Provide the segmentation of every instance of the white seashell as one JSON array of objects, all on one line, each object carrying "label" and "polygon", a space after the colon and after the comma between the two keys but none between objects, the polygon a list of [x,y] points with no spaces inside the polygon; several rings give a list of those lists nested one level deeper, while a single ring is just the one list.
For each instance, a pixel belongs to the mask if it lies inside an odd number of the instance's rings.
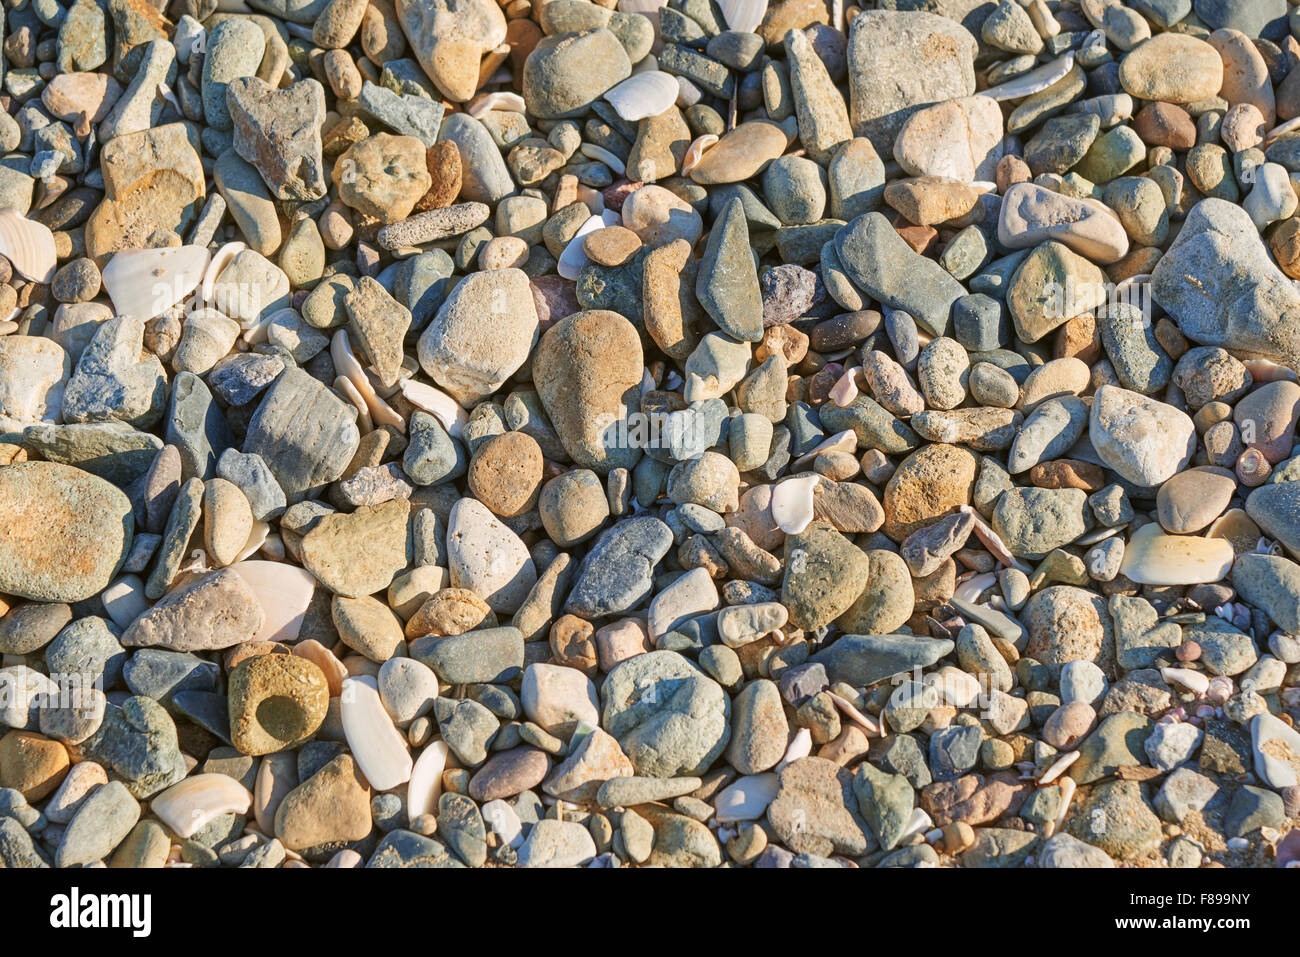
[{"label": "white seashell", "polygon": [[1085,534],[1074,540],[1074,544],[1082,546],[1092,545],[1104,540],[1110,538],[1123,531],[1126,526],[1116,526],[1114,527],[1105,527]]},{"label": "white seashell", "polygon": [[351,380],[344,376],[338,376],[333,383],[334,387],[358,412],[358,428],[362,434],[366,434],[373,430],[373,425],[368,408],[364,399]]},{"label": "white seashell", "polygon": [[1166,667],[1160,669],[1161,676],[1167,682],[1172,682],[1198,695],[1204,695],[1209,688],[1210,682],[1208,677],[1203,673],[1189,669]]},{"label": "white seashell", "polygon": [[362,402],[359,410],[367,414],[367,418],[377,425],[390,425],[405,433],[406,423],[378,394],[351,347],[346,329],[338,329],[331,340],[331,359],[338,374],[349,381]]},{"label": "white seashell", "polygon": [[103,284],[111,299],[117,315],[147,320],[163,314],[182,301],[200,285],[210,260],[210,253],[205,247],[189,245],[179,247],[120,251],[114,255],[102,272]]},{"label": "white seashell", "polygon": [[259,551],[268,537],[271,527],[265,522],[254,520],[247,541],[236,557],[236,562],[246,559]]},{"label": "white seashell", "polygon": [[1266,383],[1281,380],[1300,381],[1300,376],[1292,369],[1271,360],[1258,358],[1254,359],[1243,360],[1243,364],[1251,374],[1253,379],[1257,383]]},{"label": "white seashell", "polygon": [[2,208],[0,212],[0,251],[11,263],[15,271],[24,278],[36,282],[46,284],[52,280],[57,264],[57,254],[53,233],[45,225],[29,219],[12,208]]},{"label": "white seashell", "polygon": [[311,573],[297,566],[278,562],[258,560],[240,560],[230,566],[248,586],[263,609],[264,615],[262,628],[250,640],[291,643],[297,640],[316,587],[316,579]]},{"label": "white seashell", "polygon": [[996,584],[997,578],[995,573],[990,572],[975,575],[958,584],[954,592],[954,596],[964,601],[975,603],[984,591]]},{"label": "white seashell", "polygon": [[488,112],[495,110],[510,112],[524,113],[526,108],[524,99],[516,93],[505,91],[480,94],[470,101],[464,110],[471,116],[478,119]]},{"label": "white seashell", "polygon": [[761,818],[779,791],[779,777],[774,771],[740,777],[720,792],[715,800],[716,820],[721,823],[756,820]]},{"label": "white seashell", "polygon": [[851,404],[860,392],[856,383],[856,377],[859,367],[846,369],[829,391],[829,397],[837,407],[844,408]]},{"label": "white seashell", "polygon": [[1061,804],[1056,819],[1053,823],[1053,834],[1062,827],[1069,810],[1077,785],[1073,778],[1065,777],[1061,782]]},{"label": "white seashell", "polygon": [[442,788],[442,776],[447,764],[450,751],[446,743],[440,739],[428,744],[416,760],[412,769],[407,789],[407,803],[408,821],[413,821],[423,814],[434,813]]},{"label": "white seashell", "polygon": [[607,210],[603,213],[589,217],[565,247],[557,261],[556,271],[563,278],[576,281],[583,268],[590,262],[582,247],[585,236],[604,227],[618,224],[622,218],[618,214]]},{"label": "white seashell", "polygon": [[795,761],[810,755],[812,750],[812,740],[810,731],[806,728],[800,728],[791,740],[783,757],[776,767],[778,772],[786,766]]},{"label": "white seashell", "polygon": [[929,814],[922,808],[917,807],[913,809],[912,813],[899,840],[900,844],[915,834],[922,833],[932,827],[933,821]]},{"label": "white seashell", "polygon": [[1265,146],[1270,145],[1275,140],[1300,128],[1300,115],[1288,120],[1269,130],[1264,136],[1264,142]]},{"label": "white seashell", "polygon": [[849,720],[863,728],[868,734],[883,735],[879,722],[857,709],[851,702],[834,692],[828,691],[834,704]]},{"label": "white seashell", "polygon": [[407,782],[412,775],[413,762],[402,735],[397,730],[382,703],[375,679],[367,674],[344,680],[340,703],[341,719],[347,744],[363,774],[377,792],[387,791]]},{"label": "white seashell", "polygon": [[403,397],[414,406],[434,416],[453,438],[463,438],[465,428],[469,420],[468,412],[449,395],[434,386],[407,378],[401,381],[400,387]]},{"label": "white seashell", "polygon": [[1063,754],[1049,766],[1037,782],[1041,786],[1045,786],[1053,781],[1079,759],[1081,752],[1075,750]]},{"label": "white seashell", "polygon": [[1063,56],[1000,85],[981,91],[981,95],[1000,101],[1022,98],[1046,89],[1067,75],[1074,66],[1074,52],[1067,52]]},{"label": "white seashell", "polygon": [[627,169],[621,159],[610,151],[597,145],[584,142],[580,148],[581,152],[589,158],[604,164],[617,175],[623,175]]},{"label": "white seashell", "polygon": [[797,471],[804,465],[810,462],[819,454],[830,451],[836,451],[852,453],[856,451],[857,435],[851,430],[844,430],[824,440],[811,450],[803,455],[792,464],[791,471]]},{"label": "white seashell", "polygon": [[212,257],[203,276],[200,288],[200,296],[204,304],[210,304],[214,302],[216,281],[220,274],[238,254],[248,248],[244,242],[231,242],[220,247]]},{"label": "white seashell", "polygon": [[1004,565],[1018,569],[1028,574],[1030,569],[1018,561],[1007,548],[995,531],[984,521],[982,517],[972,506],[962,505],[959,510],[964,513],[972,515],[975,523],[974,528],[975,533],[987,550]]},{"label": "white seashell", "polygon": [[649,117],[657,116],[674,105],[680,92],[676,78],[662,71],[652,70],[630,76],[607,91],[603,95],[625,121],[633,122]]},{"label": "white seashell", "polygon": [[780,529],[788,535],[800,534],[813,519],[813,497],[820,475],[811,474],[783,481],[774,487],[771,495],[770,510],[774,520]]},{"label": "white seashell", "polygon": [[680,172],[682,176],[687,176],[698,165],[706,151],[719,141],[719,136],[715,134],[703,134],[691,142],[683,158]]},{"label": "white seashell", "polygon": [[252,794],[237,781],[225,774],[213,773],[201,773],[182,780],[151,799],[150,811],[180,837],[188,838],[219,816],[228,813],[243,814],[248,811],[252,801]]},{"label": "white seashell", "polygon": [[1158,523],[1152,522],[1137,530],[1126,545],[1119,573],[1139,584],[1162,585],[1185,585],[1217,582],[1224,578],[1230,569],[1234,558],[1233,546],[1224,539],[1163,534]]},{"label": "white seashell", "polygon": [[725,21],[731,30],[744,33],[754,33],[762,22],[767,10],[768,4],[767,0],[719,0],[718,5],[722,12]]}]

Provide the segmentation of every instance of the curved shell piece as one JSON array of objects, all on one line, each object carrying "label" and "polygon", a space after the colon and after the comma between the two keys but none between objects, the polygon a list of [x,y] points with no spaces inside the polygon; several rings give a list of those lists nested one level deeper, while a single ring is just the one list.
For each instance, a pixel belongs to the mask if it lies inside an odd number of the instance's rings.
[{"label": "curved shell piece", "polygon": [[435,740],[427,745],[416,760],[412,769],[407,789],[407,806],[408,820],[413,821],[421,815],[434,812],[442,790],[442,775],[447,765],[450,751],[446,743],[441,740]]},{"label": "curved shell piece", "polygon": [[756,32],[767,11],[768,5],[768,0],[719,0],[718,5],[729,28],[734,31],[746,33]]},{"label": "curved shell piece", "polygon": [[184,779],[152,798],[149,809],[181,838],[188,838],[218,816],[231,813],[244,815],[249,810],[253,795],[237,781],[225,774],[213,773],[201,773]]},{"label": "curved shell piece", "polygon": [[789,535],[800,534],[813,519],[813,504],[814,492],[820,478],[817,473],[786,480],[776,485],[772,492],[770,508],[774,520],[782,531]]},{"label": "curved shell piece", "polygon": [[526,108],[524,98],[515,93],[506,91],[479,94],[466,106],[466,113],[475,118],[480,118],[488,112],[495,110],[523,113]]},{"label": "curved shell piece", "polygon": [[340,698],[341,719],[346,740],[362,772],[376,791],[386,791],[407,782],[412,775],[413,763],[403,738],[396,728],[381,701],[375,679],[367,675],[345,679]]},{"label": "curved shell piece", "polygon": [[623,119],[630,122],[659,115],[674,105],[680,92],[676,78],[662,71],[650,70],[642,73],[634,74],[602,94]]},{"label": "curved shell piece", "polygon": [[241,252],[248,248],[244,242],[231,242],[220,247],[212,257],[203,276],[200,289],[200,295],[204,303],[212,303],[215,295],[215,285],[218,277],[227,265]]},{"label": "curved shell piece", "polygon": [[1120,574],[1139,584],[1162,585],[1185,585],[1217,582],[1227,575],[1235,556],[1231,543],[1223,539],[1163,534],[1158,523],[1152,522],[1136,530],[1125,549]]},{"label": "curved shell piece", "polygon": [[682,176],[687,176],[699,163],[707,150],[719,141],[719,135],[706,133],[701,135],[691,142],[683,158],[680,172]]},{"label": "curved shell piece", "polygon": [[352,349],[346,330],[339,328],[331,341],[331,357],[336,371],[351,384],[352,392],[342,390],[355,405],[357,397],[362,401],[358,409],[376,425],[390,425],[405,433],[406,423],[377,392]]},{"label": "curved shell piece", "polygon": [[462,407],[448,394],[429,384],[418,382],[413,379],[403,379],[400,386],[402,394],[411,404],[433,415],[453,438],[463,438],[465,428],[469,420],[468,412]]},{"label": "curved shell piece", "polygon": [[210,254],[207,248],[194,245],[149,249],[124,250],[115,254],[102,272],[103,284],[111,299],[117,315],[147,320],[164,313],[183,300],[201,284],[209,264]]},{"label": "curved shell piece", "polygon": [[1061,57],[1004,83],[982,91],[981,95],[1000,101],[1022,98],[1046,89],[1068,74],[1074,65],[1074,52],[1069,52]]},{"label": "curved shell piece", "polygon": [[0,254],[4,255],[23,278],[40,283],[48,283],[52,280],[57,264],[57,255],[53,233],[44,225],[29,219],[12,208],[2,208],[0,212]]},{"label": "curved shell piece", "polygon": [[[298,637],[316,586],[316,578],[303,568],[285,563],[260,560],[241,560],[229,566],[248,586],[263,609],[264,614],[262,627],[252,640],[262,641],[295,642]],[[253,537],[257,537],[257,525],[262,523],[255,523]]]}]

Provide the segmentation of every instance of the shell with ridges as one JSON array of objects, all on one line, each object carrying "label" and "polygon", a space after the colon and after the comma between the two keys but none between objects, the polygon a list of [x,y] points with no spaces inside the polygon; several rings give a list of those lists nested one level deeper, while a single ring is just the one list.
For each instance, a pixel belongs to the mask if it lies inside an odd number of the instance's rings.
[{"label": "shell with ridges", "polygon": [[0,212],[0,251],[23,278],[47,285],[52,279],[57,265],[57,254],[53,233],[44,225],[27,218],[12,208],[2,208]]},{"label": "shell with ridges", "polygon": [[659,70],[651,70],[632,75],[602,94],[624,120],[631,122],[661,114],[675,104],[681,89],[673,76]]},{"label": "shell with ridges", "polygon": [[756,32],[767,11],[768,0],[719,0],[718,5],[722,12],[725,21],[731,30],[744,33],[751,33]]}]

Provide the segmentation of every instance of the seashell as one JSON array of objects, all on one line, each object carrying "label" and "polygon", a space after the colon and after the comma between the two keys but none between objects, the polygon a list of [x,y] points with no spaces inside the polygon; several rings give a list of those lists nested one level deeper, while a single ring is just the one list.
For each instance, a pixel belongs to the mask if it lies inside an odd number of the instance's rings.
[{"label": "seashell", "polygon": [[401,381],[400,387],[403,397],[414,406],[434,416],[453,438],[463,438],[465,428],[469,420],[469,414],[451,396],[431,385],[408,378]]},{"label": "seashell", "polygon": [[1189,669],[1166,667],[1160,669],[1161,677],[1167,682],[1172,682],[1187,690],[1199,695],[1204,695],[1209,688],[1209,679],[1204,673]]},{"label": "seashell", "polygon": [[182,839],[187,839],[214,819],[224,814],[246,814],[252,802],[252,794],[235,779],[221,773],[201,773],[182,780],[151,799],[150,811]]},{"label": "seashell", "polygon": [[849,701],[835,692],[828,691],[833,703],[848,719],[862,728],[870,735],[884,736],[880,723],[871,717],[863,713]]},{"label": "seashell", "polygon": [[52,280],[57,264],[57,254],[53,234],[47,226],[27,218],[13,208],[2,208],[0,212],[0,251],[11,263],[14,269],[25,279],[47,285]]},{"label": "seashell", "polygon": [[975,575],[958,584],[954,592],[954,596],[964,601],[974,603],[985,590],[996,584],[997,577],[995,573],[990,572]]},{"label": "seashell", "polygon": [[1221,539],[1230,542],[1236,555],[1245,554],[1254,551],[1262,533],[1258,526],[1242,508],[1234,508],[1226,511],[1213,522],[1205,533],[1205,537]]},{"label": "seashell", "polygon": [[1077,786],[1075,779],[1067,777],[1062,780],[1060,785],[1061,791],[1061,804],[1056,819],[1053,823],[1053,833],[1063,826]]},{"label": "seashell", "polygon": [[262,628],[250,640],[291,643],[297,640],[315,590],[316,580],[311,573],[298,566],[278,562],[240,559],[230,567],[248,586],[263,609],[264,615]]},{"label": "seashell", "polygon": [[364,399],[351,380],[344,376],[338,376],[333,383],[335,389],[351,404],[355,407],[358,413],[358,427],[363,435],[373,430],[373,423],[370,416],[369,411]]},{"label": "seashell", "polygon": [[674,105],[680,90],[675,77],[659,70],[652,70],[630,76],[602,94],[624,120],[631,122],[659,115]]},{"label": "seashell", "polygon": [[706,151],[718,142],[720,137],[715,134],[703,134],[691,142],[683,158],[680,172],[683,177],[688,176],[693,169],[698,165]]},{"label": "seashell", "polygon": [[856,381],[856,375],[858,371],[858,367],[846,369],[829,391],[828,396],[837,407],[844,408],[851,404],[858,395],[859,391]]},{"label": "seashell", "polygon": [[363,774],[376,791],[387,791],[407,782],[412,775],[413,762],[404,740],[393,723],[379,696],[376,680],[367,674],[344,680],[340,700],[341,719],[347,744]]},{"label": "seashell", "polygon": [[981,95],[1000,101],[1022,98],[1046,89],[1067,75],[1074,66],[1074,52],[1067,52],[1063,56],[1000,85],[981,91]]},{"label": "seashell", "polygon": [[779,791],[779,778],[775,772],[766,772],[758,774],[744,776],[737,779],[720,792],[715,802],[717,822],[724,823],[757,820],[761,818]]},{"label": "seashell", "polygon": [[1126,526],[1116,526],[1112,527],[1104,527],[1085,534],[1076,539],[1073,544],[1084,546],[1092,545],[1112,537],[1123,531]]},{"label": "seashell", "polygon": [[556,271],[563,279],[576,280],[589,261],[583,248],[583,241],[588,234],[604,227],[618,224],[621,220],[621,215],[612,211],[607,210],[598,215],[594,213],[579,229],[558,257]]},{"label": "seashell", "polygon": [[779,528],[788,535],[800,534],[809,525],[813,517],[813,501],[815,489],[820,479],[820,475],[810,474],[783,481],[775,486],[771,495],[770,510],[774,520]]},{"label": "seashell", "polygon": [[440,739],[427,745],[416,760],[411,772],[407,788],[407,805],[408,821],[413,821],[423,814],[434,813],[442,790],[442,775],[447,764],[450,751],[446,743]]},{"label": "seashell", "polygon": [[1208,681],[1204,694],[1210,701],[1221,705],[1228,701],[1234,693],[1234,681],[1229,677],[1220,675],[1212,678]]},{"label": "seashell", "polygon": [[1258,448],[1250,447],[1243,451],[1235,464],[1234,470],[1242,485],[1252,489],[1261,485],[1268,479],[1273,467]]},{"label": "seashell", "polygon": [[913,835],[924,833],[933,826],[933,820],[923,808],[915,807],[912,812],[899,840],[900,845]]},{"label": "seashell", "polygon": [[526,108],[524,98],[517,94],[506,90],[477,95],[466,106],[465,111],[471,116],[478,119],[488,112],[495,110],[510,112],[524,113]]},{"label": "seashell", "polygon": [[188,245],[178,247],[119,251],[102,271],[103,284],[111,299],[117,315],[147,320],[163,314],[182,301],[199,286],[209,265],[210,253],[206,247]]},{"label": "seashell", "polygon": [[1053,781],[1079,759],[1081,752],[1074,750],[1061,755],[1047,768],[1037,782],[1039,786],[1045,786]]},{"label": "seashell", "polygon": [[762,22],[768,8],[768,0],[719,0],[718,5],[729,28],[734,31],[745,33],[754,33]]},{"label": "seashell", "polygon": [[342,684],[349,676],[346,666],[327,648],[316,639],[308,639],[293,645],[292,653],[315,663],[325,674],[331,697],[338,697],[342,691]]},{"label": "seashell", "polygon": [[1018,569],[1028,574],[1031,570],[1016,559],[1002,541],[995,531],[984,521],[982,517],[972,506],[962,505],[959,510],[964,513],[972,515],[974,522],[974,530],[977,536],[988,551],[1004,565]]},{"label": "seashell", "polygon": [[1127,544],[1119,572],[1137,584],[1163,585],[1186,585],[1219,582],[1230,570],[1234,557],[1233,547],[1226,540],[1164,534],[1157,523],[1152,522],[1137,530]]},{"label": "seashell", "polygon": [[581,144],[580,151],[589,158],[602,163],[617,175],[622,176],[626,171],[625,164],[620,158],[607,149],[591,143],[585,142]]},{"label": "seashell", "polygon": [[1242,360],[1243,364],[1250,373],[1255,383],[1265,383],[1281,380],[1300,381],[1300,376],[1290,368],[1268,359],[1257,358]]},{"label": "seashell", "polygon": [[223,245],[214,253],[204,273],[200,287],[200,296],[204,304],[210,304],[214,302],[216,281],[220,274],[238,254],[248,248],[244,242],[232,242]]},{"label": "seashell", "polygon": [[1286,121],[1274,127],[1265,133],[1264,138],[1264,145],[1267,146],[1277,139],[1290,133],[1300,128],[1300,115]]},{"label": "seashell", "polygon": [[376,425],[390,425],[405,433],[406,422],[379,396],[352,349],[346,330],[338,329],[331,341],[331,358],[337,373],[348,380],[361,400],[360,410]]},{"label": "seashell", "polygon": [[810,755],[812,750],[812,741],[811,734],[808,728],[799,728],[790,742],[782,759],[778,764],[775,770],[779,772],[784,767],[795,761]]},{"label": "seashell", "polygon": [[818,455],[825,452],[842,452],[855,453],[857,442],[855,433],[851,430],[844,430],[824,440],[811,450],[803,455],[792,464],[791,471],[798,471],[804,465],[812,461]]}]

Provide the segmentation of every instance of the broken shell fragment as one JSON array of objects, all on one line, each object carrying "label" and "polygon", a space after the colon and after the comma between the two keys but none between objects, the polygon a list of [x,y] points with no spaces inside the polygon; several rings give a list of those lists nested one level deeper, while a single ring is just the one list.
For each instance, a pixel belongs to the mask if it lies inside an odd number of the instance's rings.
[{"label": "broken shell fragment", "polygon": [[1137,584],[1160,585],[1184,585],[1213,583],[1222,580],[1230,570],[1234,557],[1233,546],[1224,539],[1163,534],[1158,524],[1153,522],[1143,526],[1135,532],[1126,547],[1119,572]]},{"label": "broken shell fragment", "polygon": [[227,775],[218,773],[202,773],[184,779],[154,797],[150,804],[150,810],[182,839],[187,839],[222,814],[246,814],[252,802],[252,794],[237,781]]},{"label": "broken shell fragment", "polygon": [[413,763],[404,741],[382,703],[375,678],[362,675],[344,680],[341,695],[341,720],[348,745],[365,777],[377,791],[387,791],[407,782],[412,775]]}]

